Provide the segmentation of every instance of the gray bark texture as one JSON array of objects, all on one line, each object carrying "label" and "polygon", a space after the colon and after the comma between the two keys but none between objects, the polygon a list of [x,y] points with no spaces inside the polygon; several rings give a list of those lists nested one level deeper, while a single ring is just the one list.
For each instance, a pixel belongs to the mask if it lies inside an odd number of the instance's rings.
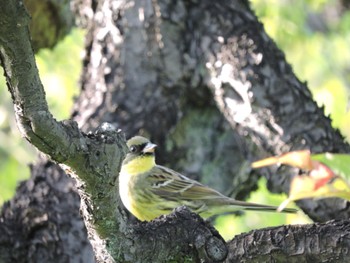
[{"label": "gray bark texture", "polygon": [[256,230],[238,236],[226,243],[211,225],[184,207],[177,208],[170,216],[163,216],[149,223],[139,222],[123,208],[118,195],[118,172],[125,153],[125,139],[137,134],[146,136],[159,145],[157,156],[158,163],[166,165],[238,199],[245,199],[255,187],[260,175],[265,175],[271,192],[288,192],[290,179],[299,171],[284,167],[252,171],[249,164],[252,160],[292,150],[309,148],[314,152],[349,152],[349,147],[339,132],[331,127],[331,122],[315,104],[305,83],[301,83],[293,73],[283,54],[266,34],[246,1],[171,1],[114,1],[110,0],[94,1],[83,0],[72,2],[73,12],[77,14],[77,20],[87,28],[86,53],[81,81],[81,93],[76,100],[71,121],[57,122],[49,112],[34,60],[28,29],[29,19],[21,1],[0,0],[0,27],[0,59],[14,104],[18,125],[24,137],[57,164],[41,160],[32,167],[33,176],[18,187],[16,196],[2,207],[0,218],[0,262],[260,262],[350,262],[349,243],[350,239],[348,202],[340,199],[298,201],[299,207],[317,223],[309,225],[287,226]]}]

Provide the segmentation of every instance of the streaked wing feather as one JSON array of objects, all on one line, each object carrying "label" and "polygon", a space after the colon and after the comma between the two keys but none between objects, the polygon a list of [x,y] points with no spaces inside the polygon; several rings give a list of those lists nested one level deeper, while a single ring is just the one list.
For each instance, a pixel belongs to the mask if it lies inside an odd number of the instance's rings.
[{"label": "streaked wing feather", "polygon": [[[152,186],[151,190],[153,193],[166,200],[175,202],[179,205],[185,205],[189,207],[197,213],[203,213],[202,215],[206,217],[225,212],[230,212],[238,210],[249,210],[276,211],[277,207],[273,206],[251,203],[243,201],[239,201],[225,196],[215,190],[205,186],[178,173],[168,168],[156,165],[149,174],[148,179]],[[296,209],[284,209],[283,212],[291,213],[295,213]]]},{"label": "streaked wing feather", "polygon": [[202,199],[223,198],[227,198],[215,190],[214,190],[201,184],[182,175],[172,170],[162,166],[155,166],[150,174],[149,179],[152,183],[152,192],[166,199],[172,196],[176,196],[179,198],[186,200],[198,200]]}]

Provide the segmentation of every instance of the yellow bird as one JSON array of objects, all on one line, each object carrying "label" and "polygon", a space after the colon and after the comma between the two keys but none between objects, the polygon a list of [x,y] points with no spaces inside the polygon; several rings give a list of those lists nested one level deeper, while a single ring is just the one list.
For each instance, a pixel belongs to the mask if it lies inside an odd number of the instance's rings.
[{"label": "yellow bird", "polygon": [[[181,174],[168,168],[156,164],[154,152],[156,145],[152,143],[146,138],[140,136],[136,136],[127,141],[129,152],[123,162],[119,176],[119,191],[121,199],[125,207],[137,218],[142,221],[149,221],[161,215],[169,214],[175,208],[181,206],[185,206],[194,212],[205,218],[224,213],[240,210],[273,211],[277,212],[277,207],[240,201],[225,196],[217,191],[188,178]],[[281,212],[296,213],[297,209],[286,208]]]}]

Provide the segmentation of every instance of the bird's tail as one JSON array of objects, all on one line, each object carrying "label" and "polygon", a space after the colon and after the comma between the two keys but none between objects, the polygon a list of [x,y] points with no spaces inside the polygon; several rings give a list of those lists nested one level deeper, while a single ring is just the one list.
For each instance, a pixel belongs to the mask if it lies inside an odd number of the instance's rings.
[{"label": "bird's tail", "polygon": [[299,210],[292,208],[286,208],[281,211],[278,210],[278,207],[274,206],[260,204],[241,201],[223,196],[219,198],[207,200],[205,206],[201,206],[200,208],[189,207],[194,211],[200,214],[202,217],[207,218],[216,215],[227,213],[235,212],[241,210],[268,212],[270,212],[296,213]]},{"label": "bird's tail", "polygon": [[[231,204],[242,208],[242,210],[257,211],[275,212],[280,212],[278,210],[278,207],[274,206],[259,204],[241,201],[235,200],[233,200]],[[288,213],[295,213],[299,210],[292,208],[284,208],[284,209],[280,211],[281,212]]]}]

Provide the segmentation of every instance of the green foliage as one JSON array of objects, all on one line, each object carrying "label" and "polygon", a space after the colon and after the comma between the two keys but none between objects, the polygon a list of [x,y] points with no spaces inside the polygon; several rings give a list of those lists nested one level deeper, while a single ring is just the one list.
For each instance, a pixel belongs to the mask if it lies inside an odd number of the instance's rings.
[{"label": "green foliage", "polygon": [[81,56],[83,49],[83,45],[84,31],[76,29],[52,50],[45,49],[40,51],[36,59],[43,84],[45,89],[50,110],[57,119],[65,119],[69,117],[73,104],[73,97],[78,94],[78,82],[80,75],[82,65]]},{"label": "green foliage", "polygon": [[[69,113],[73,104],[73,96],[79,92],[77,87],[81,69],[81,59],[80,55],[83,49],[83,38],[84,32],[81,30],[73,30],[69,36],[67,37],[52,50],[44,50],[40,51],[36,58],[40,74],[47,96],[49,107],[54,116],[58,119],[69,118]],[[6,86],[4,78],[0,78],[0,176],[0,183],[1,187],[0,196],[0,205],[14,194],[15,188],[19,180],[23,180],[29,177],[29,173],[28,164],[35,161],[37,153],[35,149],[21,137],[16,125],[11,98]]]},{"label": "green foliage", "polygon": [[[5,84],[5,79],[0,77],[0,152],[0,183],[1,187],[0,196],[0,205],[6,200],[12,197],[16,186],[19,180],[27,179],[29,175],[29,170],[27,166],[31,161],[35,155],[35,151],[21,136],[16,126],[12,102],[11,101],[10,95]],[[2,68],[0,68],[0,72],[2,73]]]}]

